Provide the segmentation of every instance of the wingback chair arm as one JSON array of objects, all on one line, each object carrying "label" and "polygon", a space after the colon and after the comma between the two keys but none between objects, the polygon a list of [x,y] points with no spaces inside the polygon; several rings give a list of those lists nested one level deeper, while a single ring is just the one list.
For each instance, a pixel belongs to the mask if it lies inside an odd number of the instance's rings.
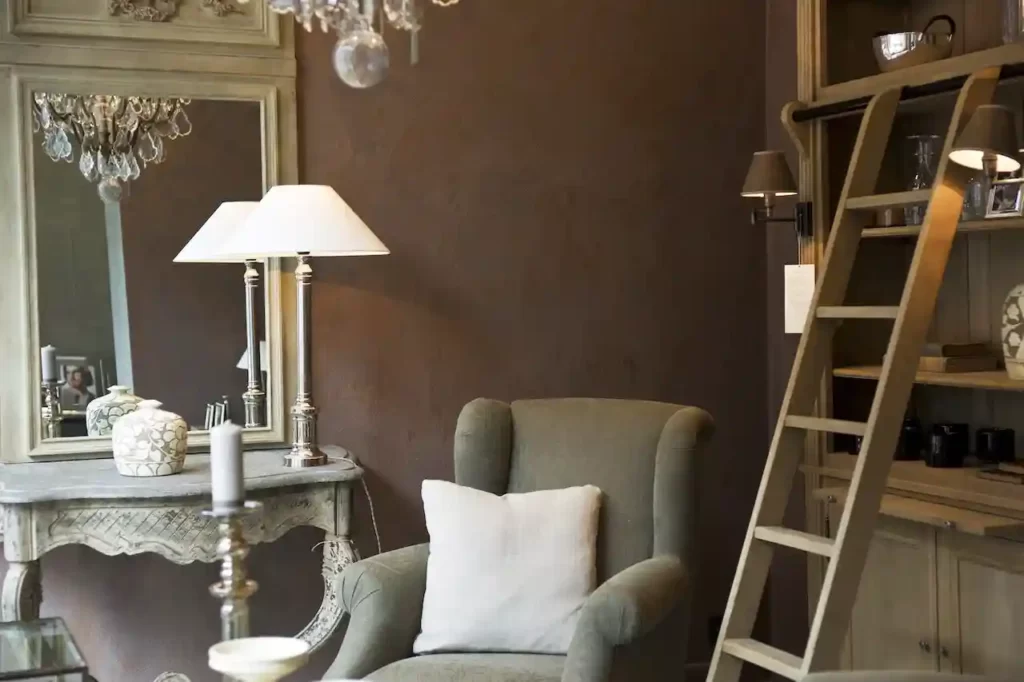
[{"label": "wingback chair arm", "polygon": [[354,563],[344,570],[338,580],[343,609],[350,614],[350,621],[338,655],[323,678],[360,679],[386,665],[411,656],[413,643],[420,629],[422,606],[425,591],[428,545],[422,544],[385,553]]},{"label": "wingback chair arm", "polygon": [[562,682],[600,682],[607,679],[610,669],[613,648],[634,642],[657,627],[683,599],[687,585],[687,572],[679,557],[664,555],[640,562],[618,573],[595,590],[584,604],[579,622],[570,645]]}]

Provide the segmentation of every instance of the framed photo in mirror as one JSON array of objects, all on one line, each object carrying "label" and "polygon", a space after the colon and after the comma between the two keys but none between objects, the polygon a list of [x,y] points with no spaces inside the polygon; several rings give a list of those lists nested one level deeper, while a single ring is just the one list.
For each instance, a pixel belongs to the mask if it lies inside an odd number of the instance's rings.
[{"label": "framed photo in mirror", "polygon": [[66,356],[58,355],[57,360],[61,385],[61,399],[62,407],[66,410],[84,410],[88,403],[105,393],[101,371],[97,371],[97,367],[89,362],[85,356]]}]

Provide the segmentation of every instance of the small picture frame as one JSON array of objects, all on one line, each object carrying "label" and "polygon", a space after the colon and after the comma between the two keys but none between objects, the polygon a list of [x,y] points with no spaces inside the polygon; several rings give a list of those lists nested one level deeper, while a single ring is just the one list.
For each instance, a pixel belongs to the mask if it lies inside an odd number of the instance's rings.
[{"label": "small picture frame", "polygon": [[96,369],[88,360],[85,356],[57,356],[57,361],[59,369],[60,381],[66,383],[69,375],[74,370],[81,370],[85,375],[86,388],[92,394],[93,398],[102,395],[103,388],[97,374]]},{"label": "small picture frame", "polygon": [[1021,191],[1024,184],[1024,179],[1014,178],[1015,179],[995,181],[989,191],[985,217],[987,219],[999,218],[1020,217],[1024,211],[1024,192]]}]

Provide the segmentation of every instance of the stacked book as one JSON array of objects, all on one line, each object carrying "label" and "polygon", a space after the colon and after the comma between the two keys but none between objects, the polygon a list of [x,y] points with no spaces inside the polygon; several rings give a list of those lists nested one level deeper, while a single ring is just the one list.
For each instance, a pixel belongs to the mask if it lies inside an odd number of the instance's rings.
[{"label": "stacked book", "polygon": [[998,369],[998,361],[991,353],[985,343],[926,343],[919,361],[918,371],[944,373],[955,373],[992,371]]}]

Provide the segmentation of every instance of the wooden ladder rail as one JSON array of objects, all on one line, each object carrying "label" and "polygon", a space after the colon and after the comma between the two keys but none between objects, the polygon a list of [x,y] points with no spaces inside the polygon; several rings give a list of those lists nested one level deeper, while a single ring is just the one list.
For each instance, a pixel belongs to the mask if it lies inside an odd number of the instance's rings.
[{"label": "wooden ladder rail", "polygon": [[[938,293],[959,216],[967,171],[947,161],[949,148],[977,105],[990,101],[998,78],[998,69],[989,69],[969,78],[958,98],[920,237],[895,322],[887,356],[867,424],[862,425],[866,437],[854,476],[861,497],[846,506],[836,540],[828,555],[832,556],[803,659],[750,639],[774,550],[780,536],[788,539],[788,546],[826,552],[824,544],[763,528],[780,526],[797,468],[803,456],[804,429],[851,431],[850,422],[810,418],[829,353],[836,319],[840,317],[863,226],[871,215],[863,210],[885,202],[906,203],[905,193],[872,197],[900,97],[899,87],[875,95],[864,115],[824,257],[821,274],[797,353],[754,507],[707,678],[708,682],[736,682],[744,660],[795,680],[807,672],[836,666],[898,433],[897,428],[911,389],[917,362]],[[830,598],[836,587],[840,598]]]},{"label": "wooden ladder rail", "polygon": [[958,97],[941,152],[932,195],[909,269],[892,335],[889,342],[868,420],[866,433],[849,488],[855,503],[845,506],[836,534],[834,557],[827,569],[803,658],[802,673],[838,668],[842,647],[899,435],[899,430],[913,386],[917,368],[946,268],[962,209],[964,192],[971,175],[969,170],[949,160],[949,153],[977,106],[991,102],[998,82],[999,68],[979,72],[968,79]]}]

